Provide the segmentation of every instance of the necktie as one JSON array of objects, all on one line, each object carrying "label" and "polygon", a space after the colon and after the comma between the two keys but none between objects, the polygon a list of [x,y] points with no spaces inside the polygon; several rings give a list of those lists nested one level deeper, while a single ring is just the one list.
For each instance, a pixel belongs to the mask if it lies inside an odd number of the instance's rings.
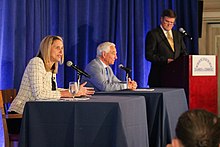
[{"label": "necktie", "polygon": [[109,74],[107,66],[105,69],[106,69],[106,78],[108,82],[109,79]]},{"label": "necktie", "polygon": [[173,38],[171,36],[170,31],[167,31],[167,38],[170,45],[173,51],[174,51],[174,45]]}]

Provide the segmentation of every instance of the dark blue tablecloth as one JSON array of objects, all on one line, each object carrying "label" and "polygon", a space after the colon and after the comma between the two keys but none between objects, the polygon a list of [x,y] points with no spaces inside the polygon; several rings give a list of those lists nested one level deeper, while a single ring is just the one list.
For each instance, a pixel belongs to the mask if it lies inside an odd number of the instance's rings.
[{"label": "dark blue tablecloth", "polygon": [[149,141],[149,147],[165,147],[167,143],[170,143],[172,138],[175,137],[175,127],[179,116],[188,109],[187,100],[185,94],[184,89],[174,88],[157,88],[152,91],[152,89],[138,89],[138,91],[132,91],[124,90],[126,91],[106,92],[99,92],[95,94],[98,95],[140,95],[145,96],[146,105],[147,111],[147,118]]},{"label": "dark blue tablecloth", "polygon": [[27,102],[24,111],[21,129],[19,146],[22,147],[148,147],[148,141],[147,118],[145,100],[143,96],[93,96],[90,100],[82,101],[47,101]]}]

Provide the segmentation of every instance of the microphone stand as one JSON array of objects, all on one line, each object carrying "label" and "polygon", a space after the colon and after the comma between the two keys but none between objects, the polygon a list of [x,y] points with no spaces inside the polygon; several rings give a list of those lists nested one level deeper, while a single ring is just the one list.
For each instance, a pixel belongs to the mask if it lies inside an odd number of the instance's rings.
[{"label": "microphone stand", "polygon": [[127,89],[128,87],[128,82],[129,74],[127,70],[126,73],[126,79]]},{"label": "microphone stand", "polygon": [[77,72],[77,85],[79,91],[81,77],[83,75],[79,72]]}]

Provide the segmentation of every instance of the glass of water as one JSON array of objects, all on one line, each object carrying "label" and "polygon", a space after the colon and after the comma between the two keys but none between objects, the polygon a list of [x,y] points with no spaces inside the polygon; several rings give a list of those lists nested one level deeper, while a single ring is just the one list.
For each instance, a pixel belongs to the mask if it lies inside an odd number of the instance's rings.
[{"label": "glass of water", "polygon": [[69,82],[69,91],[72,95],[73,93],[73,97],[78,91],[78,86],[77,82]]}]

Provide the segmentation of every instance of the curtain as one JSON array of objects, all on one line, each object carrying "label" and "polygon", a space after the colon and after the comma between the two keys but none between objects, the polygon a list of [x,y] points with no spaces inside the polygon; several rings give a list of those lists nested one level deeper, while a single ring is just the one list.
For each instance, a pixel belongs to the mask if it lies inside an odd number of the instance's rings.
[{"label": "curtain", "polygon": [[34,57],[38,50],[40,42],[45,35],[60,35],[64,40],[65,56],[65,60],[64,64],[59,66],[59,71],[57,75],[58,86],[67,88],[68,82],[77,80],[77,72],[66,66],[66,62],[70,60],[82,69],[96,56],[96,49],[99,43],[106,41],[110,41],[116,44],[118,58],[112,68],[119,79],[125,80],[125,72],[118,68],[119,63],[133,69],[129,76],[138,83],[138,87],[147,87],[148,77],[150,68],[150,64],[145,58],[145,37],[147,32],[151,29],[157,27],[160,23],[160,16],[163,10],[169,8],[173,9],[177,14],[177,19],[175,29],[182,27],[193,37],[193,42],[185,38],[186,45],[190,54],[198,54],[198,24],[197,20],[198,16],[197,0],[107,0],[0,0],[0,89],[13,88],[19,89],[21,80],[24,70],[30,59]]}]

